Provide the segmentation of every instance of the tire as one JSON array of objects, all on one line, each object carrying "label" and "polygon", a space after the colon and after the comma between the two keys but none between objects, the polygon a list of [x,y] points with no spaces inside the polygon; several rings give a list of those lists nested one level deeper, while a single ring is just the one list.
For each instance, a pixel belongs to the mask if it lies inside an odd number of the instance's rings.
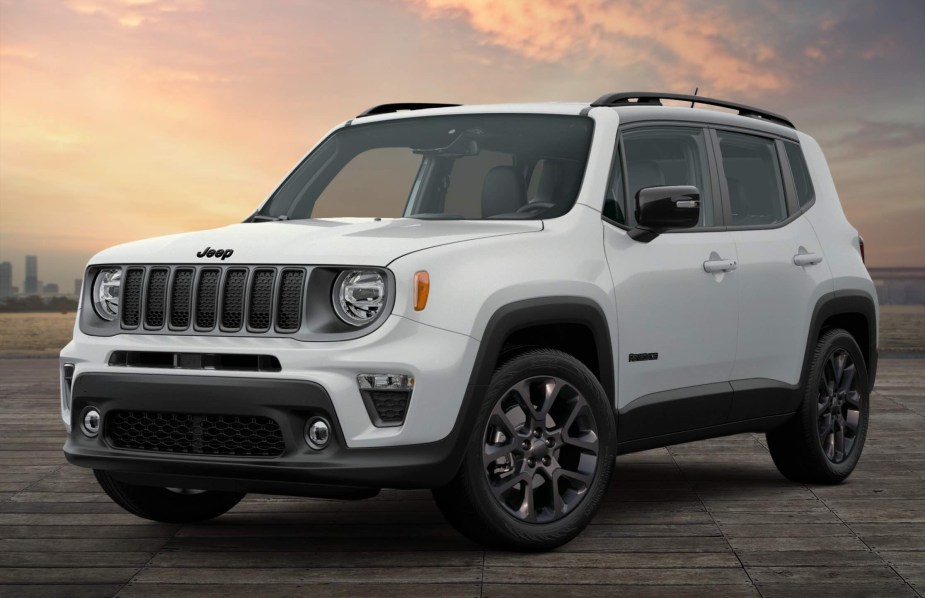
[{"label": "tire", "polygon": [[462,464],[454,480],[447,486],[432,491],[440,511],[459,532],[483,545],[504,550],[527,551],[547,550],[562,545],[577,536],[594,516],[609,486],[615,459],[615,428],[613,410],[606,393],[589,369],[574,357],[560,351],[542,349],[526,352],[510,359],[496,370],[482,402],[472,436],[466,446]]},{"label": "tire", "polygon": [[123,509],[139,517],[165,523],[193,523],[206,521],[224,514],[244,498],[244,493],[171,489],[158,487],[127,484],[116,479],[108,471],[94,470],[98,483],[110,498]]},{"label": "tire", "polygon": [[767,433],[768,446],[775,465],[784,476],[795,482],[815,484],[838,484],[850,475],[861,456],[869,424],[869,390],[868,377],[864,359],[858,344],[846,330],[832,329],[823,333],[811,355],[802,404],[794,418],[779,428]]}]

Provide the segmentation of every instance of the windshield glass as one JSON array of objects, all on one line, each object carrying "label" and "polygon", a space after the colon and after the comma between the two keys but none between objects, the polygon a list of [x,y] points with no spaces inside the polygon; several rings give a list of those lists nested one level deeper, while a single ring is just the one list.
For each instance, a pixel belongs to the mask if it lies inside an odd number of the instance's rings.
[{"label": "windshield glass", "polygon": [[456,219],[533,219],[557,217],[569,211],[577,198],[589,150],[593,124],[588,117],[548,115],[480,114],[413,118],[347,126],[333,133],[295,169],[256,216],[255,220],[357,217]]}]

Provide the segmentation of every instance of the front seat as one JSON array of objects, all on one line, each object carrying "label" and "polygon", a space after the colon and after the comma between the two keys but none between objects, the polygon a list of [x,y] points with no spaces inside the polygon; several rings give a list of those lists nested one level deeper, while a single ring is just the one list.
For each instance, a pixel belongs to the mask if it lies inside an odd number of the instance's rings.
[{"label": "front seat", "polygon": [[627,165],[630,199],[635,206],[635,199],[639,190],[646,188],[664,186],[665,184],[665,176],[660,166],[654,161],[629,161]]},{"label": "front seat", "polygon": [[526,204],[526,191],[524,179],[513,166],[498,166],[493,168],[486,174],[483,184],[481,202],[482,218],[489,218],[504,214],[512,214]]}]

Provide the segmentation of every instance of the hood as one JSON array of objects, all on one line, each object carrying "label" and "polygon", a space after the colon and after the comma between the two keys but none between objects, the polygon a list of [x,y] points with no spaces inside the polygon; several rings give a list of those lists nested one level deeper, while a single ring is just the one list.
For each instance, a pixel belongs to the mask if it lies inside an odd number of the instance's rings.
[{"label": "hood", "polygon": [[[345,218],[331,219],[261,222],[237,224],[210,230],[160,237],[119,245],[103,251],[92,258],[92,264],[183,264],[194,263],[251,264],[352,265],[383,266],[406,254],[441,245],[502,235],[539,231],[543,229],[543,221],[487,221]],[[229,258],[197,256],[207,249],[233,251]]]}]

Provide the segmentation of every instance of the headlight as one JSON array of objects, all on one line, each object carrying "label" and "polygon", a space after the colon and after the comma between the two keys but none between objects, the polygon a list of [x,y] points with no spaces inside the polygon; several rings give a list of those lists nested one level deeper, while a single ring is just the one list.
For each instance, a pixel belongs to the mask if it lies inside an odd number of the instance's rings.
[{"label": "headlight", "polygon": [[118,315],[122,273],[122,269],[103,269],[98,272],[95,279],[92,296],[96,313],[102,318],[108,321],[113,321]]},{"label": "headlight", "polygon": [[376,271],[362,270],[348,270],[341,273],[336,280],[333,291],[333,304],[337,314],[344,322],[353,326],[362,326],[371,322],[376,319],[385,306],[386,302],[386,281],[383,275]]}]

